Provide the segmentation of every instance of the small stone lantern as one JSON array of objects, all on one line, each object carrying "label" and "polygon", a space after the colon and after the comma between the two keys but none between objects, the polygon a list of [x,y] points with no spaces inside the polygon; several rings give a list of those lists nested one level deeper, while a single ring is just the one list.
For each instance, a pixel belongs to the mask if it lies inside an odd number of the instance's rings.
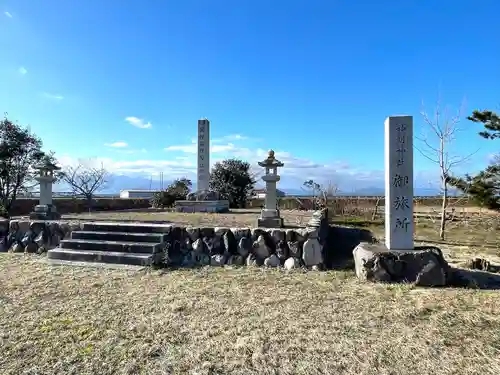
[{"label": "small stone lantern", "polygon": [[34,168],[40,170],[40,175],[36,179],[40,185],[40,197],[39,204],[35,206],[34,211],[30,215],[30,219],[47,220],[56,220],[60,219],[61,215],[57,213],[56,208],[52,203],[52,185],[55,180],[54,171],[60,170],[60,168],[51,162],[48,157],[44,157],[39,165]]},{"label": "small stone lantern", "polygon": [[258,163],[258,165],[265,168],[265,175],[261,178],[266,184],[265,206],[261,213],[261,217],[259,218],[257,223],[258,227],[273,228],[279,228],[284,226],[283,220],[280,216],[278,207],[277,206],[277,194],[276,183],[280,180],[280,176],[277,173],[278,167],[282,167],[285,165],[274,157],[274,150],[270,150],[267,158],[263,161]]}]

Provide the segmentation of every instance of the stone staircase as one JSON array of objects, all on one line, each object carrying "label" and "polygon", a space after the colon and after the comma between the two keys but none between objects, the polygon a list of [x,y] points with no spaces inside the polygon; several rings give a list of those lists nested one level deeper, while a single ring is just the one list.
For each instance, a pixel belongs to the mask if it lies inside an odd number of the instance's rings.
[{"label": "stone staircase", "polygon": [[87,222],[82,224],[82,229],[71,232],[70,239],[62,240],[57,248],[48,251],[48,258],[52,263],[63,264],[87,263],[92,264],[105,264],[139,266],[149,266],[159,263],[163,257],[165,243],[169,237],[172,225],[163,224],[103,222]]}]

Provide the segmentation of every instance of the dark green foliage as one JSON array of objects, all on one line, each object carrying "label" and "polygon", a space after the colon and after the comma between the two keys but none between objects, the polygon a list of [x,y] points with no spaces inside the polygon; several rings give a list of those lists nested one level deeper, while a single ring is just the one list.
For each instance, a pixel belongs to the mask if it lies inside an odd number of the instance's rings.
[{"label": "dark green foliage", "polygon": [[212,191],[219,193],[221,199],[228,200],[231,208],[244,208],[248,199],[254,188],[255,181],[250,174],[250,164],[241,160],[235,159],[227,159],[215,164],[211,172],[209,186]]},{"label": "dark green foliage", "polygon": [[495,164],[487,167],[486,169],[475,176],[466,175],[465,178],[461,178],[449,177],[449,184],[455,187],[469,195],[478,205],[492,209],[500,209],[500,164]]},{"label": "dark green foliage", "polygon": [[487,110],[482,111],[474,110],[472,115],[467,118],[473,122],[485,124],[484,125],[485,130],[479,133],[483,138],[491,139],[500,138],[500,117],[494,112]]},{"label": "dark green foliage", "polygon": [[8,212],[19,193],[25,191],[36,184],[35,178],[38,172],[34,167],[38,165],[44,157],[55,163],[53,153],[45,154],[42,150],[42,140],[30,131],[30,130],[10,121],[5,117],[0,123],[0,205]]},{"label": "dark green foliage", "polygon": [[152,207],[155,208],[159,208],[172,207],[175,201],[174,197],[165,190],[163,191],[155,192],[152,197],[150,201]]},{"label": "dark green foliage", "polygon": [[[450,184],[469,195],[478,205],[493,209],[500,209],[500,160],[498,160],[474,176],[467,175],[463,178],[449,177]],[[471,121],[484,124],[485,130],[479,133],[483,138],[490,139],[500,138],[500,119],[497,114],[491,111],[479,111],[475,110],[472,115],[467,118]]]},{"label": "dark green foliage", "polygon": [[151,203],[152,207],[157,208],[172,207],[176,200],[185,200],[187,195],[190,191],[192,184],[190,180],[186,178],[182,178],[176,180],[171,184],[163,191],[157,192],[152,196]]},{"label": "dark green foliage", "polygon": [[175,200],[185,200],[191,189],[192,185],[192,181],[186,178],[180,178],[182,179],[177,179],[171,184],[167,187],[166,192],[167,192],[175,198]]}]

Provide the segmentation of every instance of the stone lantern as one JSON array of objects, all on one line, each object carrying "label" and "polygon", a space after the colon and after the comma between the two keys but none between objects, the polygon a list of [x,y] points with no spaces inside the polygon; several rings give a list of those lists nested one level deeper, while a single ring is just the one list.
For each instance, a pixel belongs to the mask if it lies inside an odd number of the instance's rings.
[{"label": "stone lantern", "polygon": [[265,168],[265,174],[261,179],[266,183],[265,206],[261,213],[261,217],[259,218],[257,223],[258,227],[275,228],[283,227],[283,220],[280,216],[279,210],[277,206],[277,192],[276,183],[281,179],[277,172],[279,167],[283,167],[285,165],[274,157],[274,150],[270,150],[267,158],[263,161],[258,163],[260,166]]},{"label": "stone lantern", "polygon": [[57,213],[56,208],[52,203],[52,187],[54,180],[55,182],[54,172],[61,169],[51,162],[48,157],[44,157],[39,165],[35,167],[40,173],[36,179],[40,185],[40,195],[39,204],[35,206],[34,211],[30,215],[30,219],[47,220],[57,220],[61,217],[59,213]]}]

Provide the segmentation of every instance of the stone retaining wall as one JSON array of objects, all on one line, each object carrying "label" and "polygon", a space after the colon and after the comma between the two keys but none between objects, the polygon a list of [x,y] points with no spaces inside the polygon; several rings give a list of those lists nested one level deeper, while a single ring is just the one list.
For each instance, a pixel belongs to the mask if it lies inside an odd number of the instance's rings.
[{"label": "stone retaining wall", "polygon": [[[9,231],[0,233],[0,251],[6,251],[32,253],[43,253],[58,246],[61,240],[69,238],[71,232],[80,228],[79,222],[51,221],[27,220],[12,220],[7,227]],[[0,225],[3,229],[4,226]]]},{"label": "stone retaining wall", "polygon": [[275,229],[267,230],[259,228],[192,228],[172,227],[165,253],[165,265],[187,267],[209,265],[215,266],[232,265],[264,266],[273,267],[283,266],[288,269],[303,266],[313,268],[324,268],[324,247],[324,239],[320,237],[319,229]]},{"label": "stone retaining wall", "polygon": [[[173,225],[167,231],[162,266],[181,267],[239,265],[276,267],[281,266],[287,269],[302,267],[317,269],[344,266],[346,260],[352,263],[352,251],[360,242],[373,241],[373,235],[367,230],[334,226],[329,226],[323,221],[320,226],[315,227],[291,229],[235,228],[186,227]],[[51,221],[17,220],[2,220],[0,224],[0,251],[43,253],[58,246],[61,240],[69,238],[72,231],[82,229],[79,221]]]}]

